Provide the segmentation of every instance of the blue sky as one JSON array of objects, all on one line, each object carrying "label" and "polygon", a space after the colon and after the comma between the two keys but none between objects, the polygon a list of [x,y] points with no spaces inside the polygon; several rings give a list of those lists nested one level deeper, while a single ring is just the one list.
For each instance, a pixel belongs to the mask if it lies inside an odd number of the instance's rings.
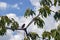
[{"label": "blue sky", "polygon": [[[10,18],[14,18],[14,20],[16,20],[19,24],[20,28],[25,22],[25,26],[26,25],[33,19],[29,17],[27,20],[24,16],[23,18],[23,16],[26,9],[29,8],[34,9],[34,7],[35,7],[32,3],[34,3],[35,4],[37,2],[34,0],[35,1],[31,3],[31,1],[31,0],[0,0],[0,16],[5,15],[6,15]],[[19,31],[21,30],[17,31],[14,31],[14,32],[11,30],[7,30],[6,35],[2,36],[4,37],[0,36],[0,40],[23,40],[24,36],[24,31]],[[28,28],[30,29],[32,29],[27,31],[32,31],[34,27],[36,28],[33,24],[30,26],[33,26],[33,28]],[[38,32],[37,31],[37,33],[38,33]]]},{"label": "blue sky", "polygon": [[[0,8],[0,15],[4,15],[10,13],[14,13],[18,16],[20,16],[24,15],[25,12],[27,8],[35,9],[33,8],[35,7],[31,4],[30,0],[0,0],[0,2],[3,2],[8,4],[7,9],[5,10],[1,10]],[[17,4],[19,8],[20,9],[17,9],[12,7],[10,7],[14,5]]]},{"label": "blue sky", "polygon": [[[27,18],[27,19],[23,16],[25,12],[26,9],[29,8],[33,9],[37,15],[39,13],[38,10],[41,6],[39,1],[41,0],[0,0],[0,17],[2,15],[6,15],[10,18],[14,18],[14,20],[18,22],[20,27],[25,23],[25,25],[29,25],[28,24],[32,19],[32,17]],[[56,23],[53,17],[54,14],[52,13],[51,15],[44,19],[45,23],[45,25],[43,29],[37,28],[37,25],[34,25],[33,22],[27,30],[29,32],[35,32],[39,34],[41,37],[42,32],[45,30],[50,31],[52,29],[56,28],[56,27],[60,22],[58,23]],[[14,32],[10,30],[7,30],[6,35],[2,36],[4,37],[0,36],[0,40],[23,40],[24,36],[24,32],[22,31],[14,31]],[[60,8],[56,7],[55,9],[55,7],[51,7],[52,10],[55,11],[58,9],[60,9]]]}]

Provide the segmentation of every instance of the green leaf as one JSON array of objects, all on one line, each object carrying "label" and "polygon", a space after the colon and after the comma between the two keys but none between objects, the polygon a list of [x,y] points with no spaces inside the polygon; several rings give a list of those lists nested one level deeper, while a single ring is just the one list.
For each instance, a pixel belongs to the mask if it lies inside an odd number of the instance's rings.
[{"label": "green leaf", "polygon": [[56,6],[57,2],[57,0],[54,0],[54,6]]},{"label": "green leaf", "polygon": [[46,17],[50,15],[51,13],[50,14],[51,11],[49,7],[47,6],[43,6],[43,7],[39,9],[39,13],[40,13],[42,17]]},{"label": "green leaf", "polygon": [[12,23],[11,27],[13,31],[17,29],[18,29],[19,25],[18,24],[14,19],[10,20],[7,16],[0,16],[0,35],[4,35],[6,33],[6,29],[5,24],[7,23],[8,26],[11,22]]},{"label": "green leaf", "polygon": [[2,35],[3,36],[6,32],[6,28],[5,27],[0,25],[0,35]]},{"label": "green leaf", "polygon": [[0,18],[0,35],[4,35],[6,32],[5,24],[8,23],[10,23],[11,20],[6,16],[0,16],[1,20]]},{"label": "green leaf", "polygon": [[6,16],[4,16],[5,24],[6,22],[8,26],[9,24],[13,22]]},{"label": "green leaf", "polygon": [[51,29],[51,35],[55,40],[59,40],[60,38],[60,34],[58,30],[57,29],[53,29],[52,31]]},{"label": "green leaf", "polygon": [[50,8],[48,6],[44,6],[44,8],[48,14],[49,16],[50,12]]},{"label": "green leaf", "polygon": [[28,8],[25,13],[24,15],[25,17],[30,16],[36,15],[34,11],[33,10]]},{"label": "green leaf", "polygon": [[45,5],[45,0],[41,0],[40,4],[43,5]]},{"label": "green leaf", "polygon": [[28,36],[23,39],[25,40],[30,40],[29,36]]},{"label": "green leaf", "polygon": [[37,24],[38,27],[43,28],[44,22],[40,17],[36,17],[34,20],[34,24]]},{"label": "green leaf", "polygon": [[60,13],[58,12],[56,12],[54,16],[54,18],[56,21],[60,20]]},{"label": "green leaf", "polygon": [[19,25],[16,21],[14,21],[11,26],[11,28],[13,31],[18,29]]},{"label": "green leaf", "polygon": [[57,26],[57,30],[60,32],[60,24]]},{"label": "green leaf", "polygon": [[1,20],[0,21],[2,24],[3,25],[5,25],[6,22],[8,26],[11,22],[11,20],[6,16],[1,16]]},{"label": "green leaf", "polygon": [[52,29],[54,30],[51,30],[51,36],[54,38],[56,35],[56,29]]},{"label": "green leaf", "polygon": [[58,0],[58,6],[60,6],[60,0]]},{"label": "green leaf", "polygon": [[52,33],[45,31],[44,31],[42,35],[42,36],[44,40],[47,36],[49,40],[51,39],[51,35],[50,34]]},{"label": "green leaf", "polygon": [[49,6],[52,5],[52,4],[51,0],[41,0],[40,3],[41,5],[45,6],[45,5]]},{"label": "green leaf", "polygon": [[5,25],[5,21],[4,16],[1,16],[0,24],[3,25]]},{"label": "green leaf", "polygon": [[30,32],[28,35],[30,36],[32,40],[37,40],[35,39],[39,38],[38,34],[34,32]]}]

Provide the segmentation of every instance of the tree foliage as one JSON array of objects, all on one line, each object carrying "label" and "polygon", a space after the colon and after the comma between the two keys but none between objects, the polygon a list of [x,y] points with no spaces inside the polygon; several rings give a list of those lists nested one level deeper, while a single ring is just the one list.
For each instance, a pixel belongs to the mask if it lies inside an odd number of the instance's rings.
[{"label": "tree foliage", "polygon": [[57,29],[53,29],[49,32],[46,32],[46,31],[42,34],[43,38],[49,37],[47,38],[50,40],[51,38],[51,37],[55,39],[53,40],[60,40],[60,25],[58,25]]},{"label": "tree foliage", "polygon": [[11,27],[11,28],[13,31],[17,29],[19,26],[19,25],[14,19],[10,19],[6,16],[0,16],[0,35],[4,35],[6,32],[6,25],[5,27],[6,23],[8,27],[11,23],[12,24]]},{"label": "tree foliage", "polygon": [[39,13],[43,16],[41,17],[47,17],[50,13],[51,15],[50,11],[51,11],[49,7],[46,5],[45,6],[39,9]]},{"label": "tree foliage", "polygon": [[30,16],[36,15],[34,11],[32,9],[28,8],[27,9],[24,15],[25,17]]},{"label": "tree foliage", "polygon": [[26,40],[30,40],[30,38],[33,40],[35,40],[40,37],[39,36],[38,34],[34,32],[32,32],[28,33],[28,36],[23,39]]},{"label": "tree foliage", "polygon": [[[24,38],[24,40],[30,40],[31,39],[31,40],[37,40],[37,38],[40,38],[39,35],[36,33],[35,32],[31,32],[29,33],[27,32],[27,28],[29,27],[31,23],[34,22],[34,25],[36,25],[37,24],[37,27],[42,28],[44,27],[44,21],[43,18],[47,18],[51,14],[51,12],[54,12],[55,14],[54,14],[54,18],[56,21],[59,21],[60,20],[60,10],[56,11],[55,13],[54,11],[51,10],[51,8],[50,8],[52,6],[56,7],[57,5],[60,6],[60,0],[54,0],[53,4],[51,0],[42,0],[40,1],[40,4],[42,7],[40,7],[40,9],[37,10],[39,11],[39,14],[36,16],[36,13],[33,10],[29,8],[26,11],[24,15],[24,17],[30,17],[30,16],[34,16],[35,15],[36,17],[33,18],[32,21],[27,25],[26,28],[23,27],[21,29],[18,28],[19,27],[19,24],[13,18],[9,19],[7,16],[0,16],[0,35],[5,35],[7,29],[11,29],[12,31],[15,31],[15,30],[24,30],[26,34],[26,37]],[[45,31],[43,32],[42,37],[44,39],[48,38],[48,40],[50,40],[51,39],[51,37],[54,38],[54,40],[60,40],[60,25],[57,27],[57,29],[53,29],[49,32],[48,31]],[[6,23],[8,27],[11,24],[11,28],[6,27]],[[42,16],[40,17],[40,16]],[[41,17],[43,17],[41,18]],[[24,25],[25,26],[25,25]]]},{"label": "tree foliage", "polygon": [[60,20],[60,12],[55,12],[55,13],[54,17],[56,21]]},{"label": "tree foliage", "polygon": [[34,25],[38,24],[37,25],[38,27],[43,28],[44,24],[44,21],[39,17],[35,18],[34,19]]}]

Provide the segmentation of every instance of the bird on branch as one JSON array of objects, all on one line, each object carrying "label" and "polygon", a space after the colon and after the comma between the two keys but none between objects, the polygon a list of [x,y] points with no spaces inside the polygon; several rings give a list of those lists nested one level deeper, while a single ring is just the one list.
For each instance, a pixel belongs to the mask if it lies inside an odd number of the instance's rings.
[{"label": "bird on branch", "polygon": [[25,31],[25,32],[28,37],[27,28],[23,28],[25,27],[25,24],[23,24],[21,28]]},{"label": "bird on branch", "polygon": [[25,24],[23,24],[21,28],[24,28],[25,26]]}]

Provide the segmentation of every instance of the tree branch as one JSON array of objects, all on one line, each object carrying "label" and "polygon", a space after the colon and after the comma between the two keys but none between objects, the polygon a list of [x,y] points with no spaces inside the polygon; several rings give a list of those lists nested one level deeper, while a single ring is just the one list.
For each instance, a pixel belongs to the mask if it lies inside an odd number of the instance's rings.
[{"label": "tree branch", "polygon": [[40,15],[40,13],[35,17],[34,17],[26,27],[27,29],[31,24],[32,22],[33,24],[34,19]]},{"label": "tree branch", "polygon": [[[33,23],[34,19],[40,15],[40,13],[35,17],[34,17],[26,27],[27,28],[26,29]],[[24,30],[25,28],[20,28],[22,29],[17,28],[19,29],[15,29],[18,30]],[[12,29],[7,27],[6,27],[6,29]],[[51,10],[51,11],[55,13],[55,12]]]},{"label": "tree branch", "polygon": [[[8,29],[13,30],[11,28],[7,27],[5,28]],[[25,30],[23,29],[18,29],[20,28],[16,29],[17,30]]]},{"label": "tree branch", "polygon": [[[34,19],[40,15],[40,13],[35,17],[34,17],[26,27],[26,28],[27,29],[31,24],[32,22],[33,24]],[[25,28],[20,28],[22,29],[15,29],[18,30],[24,30]],[[12,29],[7,27],[6,27],[6,29]],[[50,7],[54,5],[53,3]],[[54,12],[55,14],[55,12],[51,10],[51,12]]]}]

